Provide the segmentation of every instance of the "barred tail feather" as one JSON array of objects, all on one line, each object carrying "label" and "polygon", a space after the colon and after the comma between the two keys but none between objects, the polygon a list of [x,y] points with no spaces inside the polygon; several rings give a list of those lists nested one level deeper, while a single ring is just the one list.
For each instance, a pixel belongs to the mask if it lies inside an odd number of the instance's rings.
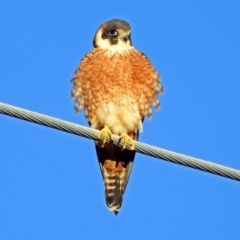
[{"label": "barred tail feather", "polygon": [[119,177],[115,176],[106,176],[104,177],[105,181],[105,195],[107,207],[112,211],[118,211],[120,208],[121,207],[123,194],[121,190],[121,186]]},{"label": "barred tail feather", "polygon": [[127,166],[127,167],[122,170],[120,174],[117,173],[112,175],[107,171],[104,166],[102,167],[101,168],[103,176],[105,187],[105,194],[106,202],[108,209],[115,212],[116,214],[120,210],[122,203],[123,197],[127,184],[132,167],[132,162],[130,161]]},{"label": "barred tail feather", "polygon": [[[132,167],[135,155],[135,152],[130,150],[123,150],[119,147],[115,145],[106,143],[102,149],[100,142],[96,142],[96,150],[101,171],[104,182],[105,188],[105,197],[107,206],[110,211],[114,211],[116,215],[121,208],[121,207],[125,190],[128,182]],[[137,139],[138,134],[134,134],[132,139]]]}]

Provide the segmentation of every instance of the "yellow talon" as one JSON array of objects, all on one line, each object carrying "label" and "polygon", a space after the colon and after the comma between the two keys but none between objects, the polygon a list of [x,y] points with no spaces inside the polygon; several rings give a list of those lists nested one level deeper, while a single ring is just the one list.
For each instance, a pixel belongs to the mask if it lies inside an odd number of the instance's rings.
[{"label": "yellow talon", "polygon": [[107,140],[107,136],[109,136],[110,140],[113,141],[113,139],[112,134],[110,130],[106,125],[99,133],[97,137],[100,141],[103,137],[101,148],[102,146],[102,148],[104,147]]},{"label": "yellow talon", "polygon": [[124,139],[124,143],[123,144],[122,149],[126,149],[128,141],[130,144],[130,150],[135,150],[135,147],[133,139],[128,135],[126,133],[122,133],[120,137],[120,141],[122,139]]}]

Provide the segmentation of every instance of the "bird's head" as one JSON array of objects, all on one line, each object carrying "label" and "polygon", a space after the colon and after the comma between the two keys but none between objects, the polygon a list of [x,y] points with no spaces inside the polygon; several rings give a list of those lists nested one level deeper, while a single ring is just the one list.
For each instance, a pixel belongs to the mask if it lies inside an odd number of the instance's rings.
[{"label": "bird's head", "polygon": [[124,48],[132,47],[131,36],[131,28],[129,24],[125,21],[123,20],[114,19],[109,21],[102,24],[97,31],[94,37],[93,43],[94,47],[98,47],[107,48],[113,46],[118,46]]}]

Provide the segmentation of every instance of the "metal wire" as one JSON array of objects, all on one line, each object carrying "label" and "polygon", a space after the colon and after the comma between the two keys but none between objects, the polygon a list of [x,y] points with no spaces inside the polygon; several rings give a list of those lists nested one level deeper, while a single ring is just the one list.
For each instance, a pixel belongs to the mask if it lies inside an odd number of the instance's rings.
[{"label": "metal wire", "polygon": [[[142,153],[146,155],[161,159],[193,168],[225,177],[235,180],[240,181],[240,171],[232,168],[195,158],[163,149],[159,148],[146,144],[134,140],[135,144],[135,148],[136,152]],[[0,113],[10,116],[39,124],[77,135],[91,139],[97,140],[97,135],[100,131],[90,128],[86,127],[66,121],[62,120],[52,117],[27,110],[6,104],[0,102]],[[120,146],[122,146],[122,142],[119,142],[119,137],[113,134],[113,144]],[[108,143],[110,139],[108,137],[107,141]],[[127,145],[128,150],[129,149],[130,145]]]}]

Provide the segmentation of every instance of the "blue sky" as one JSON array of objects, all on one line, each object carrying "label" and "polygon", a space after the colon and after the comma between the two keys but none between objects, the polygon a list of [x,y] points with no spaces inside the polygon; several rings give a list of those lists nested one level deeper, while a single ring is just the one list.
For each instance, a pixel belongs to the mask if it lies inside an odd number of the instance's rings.
[{"label": "blue sky", "polygon": [[[64,0],[60,1],[6,1],[2,0],[0,10],[0,79],[0,101],[6,103],[81,124],[87,125],[83,112],[75,116],[73,109],[74,104],[70,97],[71,86],[70,80],[81,58],[92,49],[92,41],[96,30],[102,22],[115,18],[124,19],[132,25],[132,39],[135,47],[146,54],[160,74],[166,92],[160,96],[162,111],[154,111],[152,121],[144,121],[144,130],[140,137],[141,141],[170,150],[197,157],[235,168],[240,169],[240,131],[239,127],[240,117],[239,111],[240,101],[240,1],[148,1],[137,2],[132,0],[116,2],[107,0],[95,1]],[[102,179],[92,141],[52,129],[5,116],[0,114],[0,239],[177,239],[239,239],[240,231],[240,186],[238,182],[196,170],[137,154],[121,211],[117,217],[106,208],[105,204]]]}]

